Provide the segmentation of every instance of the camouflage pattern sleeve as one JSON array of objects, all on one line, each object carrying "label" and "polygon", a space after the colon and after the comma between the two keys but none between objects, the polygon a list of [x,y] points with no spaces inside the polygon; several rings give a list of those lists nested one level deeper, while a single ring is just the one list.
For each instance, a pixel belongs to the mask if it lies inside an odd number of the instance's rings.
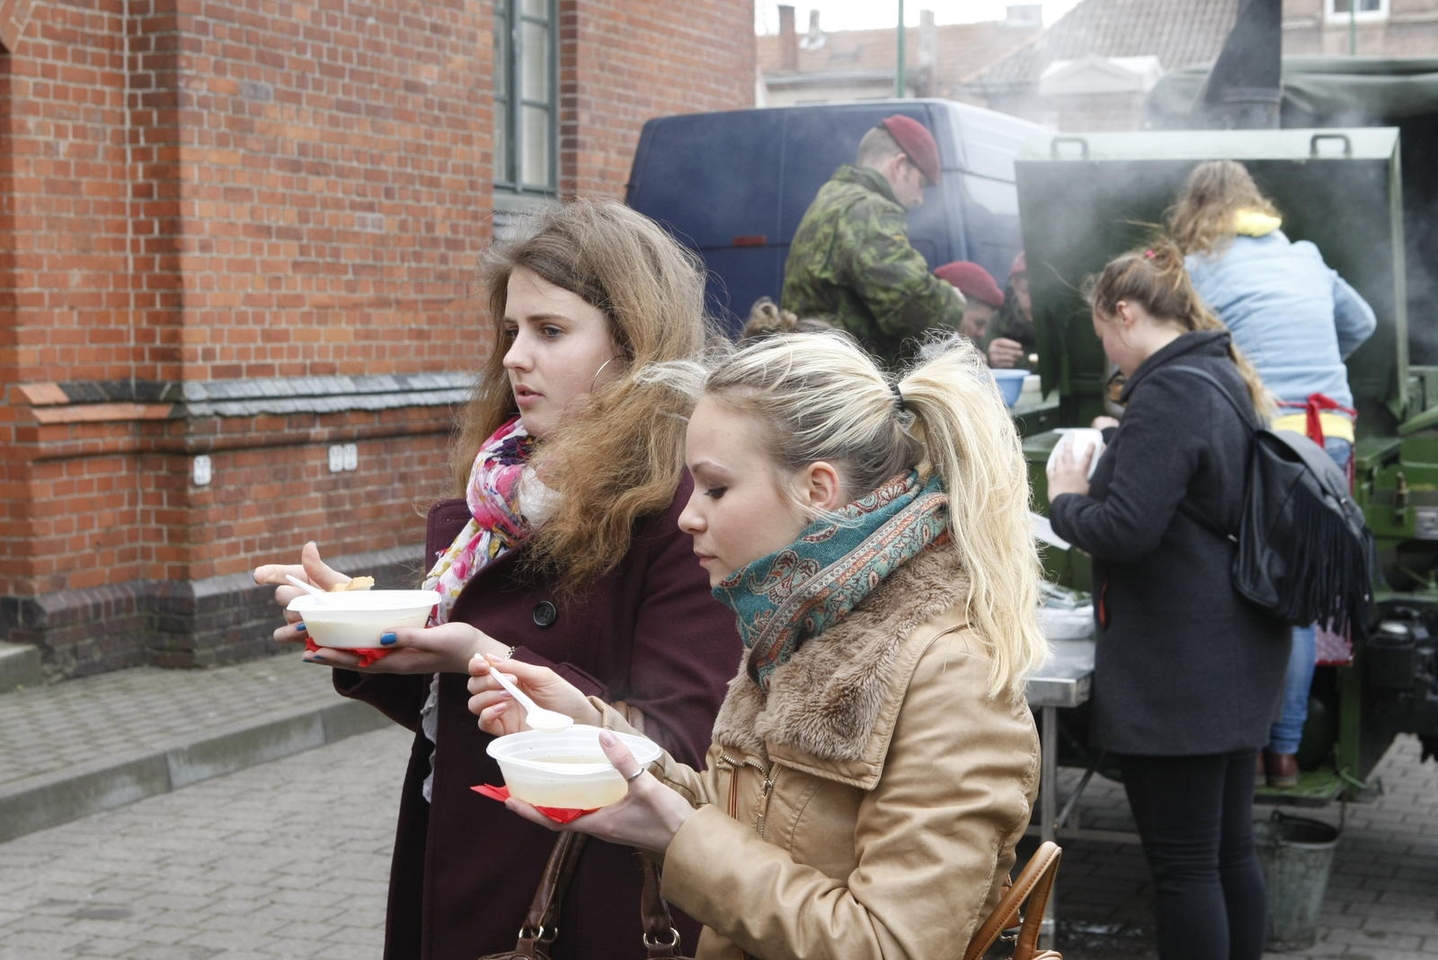
[{"label": "camouflage pattern sleeve", "polygon": [[883,338],[893,343],[917,335],[936,325],[958,329],[963,315],[963,303],[951,285],[933,275],[925,259],[910,243],[907,236],[905,215],[901,207],[877,199],[853,206],[840,229],[846,233],[837,246],[846,252],[850,261],[847,273],[852,287],[868,306]]}]

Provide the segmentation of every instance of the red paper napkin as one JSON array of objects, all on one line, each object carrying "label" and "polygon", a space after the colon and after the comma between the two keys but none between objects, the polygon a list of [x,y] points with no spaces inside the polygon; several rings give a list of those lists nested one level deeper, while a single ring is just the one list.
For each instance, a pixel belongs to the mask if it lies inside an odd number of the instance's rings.
[{"label": "red paper napkin", "polygon": [[[369,666],[393,651],[393,648],[347,648],[351,652],[359,656],[360,660],[358,666],[365,667]],[[322,648],[306,633],[305,642],[307,652],[313,652]]]},{"label": "red paper napkin", "polygon": [[[570,822],[588,813],[593,812],[591,809],[558,808],[548,807],[535,807],[549,819],[562,824]],[[470,788],[483,795],[502,802],[510,797],[507,787],[482,784]]]}]

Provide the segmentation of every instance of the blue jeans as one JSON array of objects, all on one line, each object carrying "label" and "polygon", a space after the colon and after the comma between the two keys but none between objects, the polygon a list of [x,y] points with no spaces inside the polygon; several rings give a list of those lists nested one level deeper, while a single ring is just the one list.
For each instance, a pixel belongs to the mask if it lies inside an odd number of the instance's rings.
[{"label": "blue jeans", "polygon": [[[1316,625],[1293,628],[1291,653],[1286,675],[1281,716],[1271,727],[1268,749],[1272,753],[1295,754],[1299,746],[1308,710],[1309,693],[1315,670],[1316,650]],[[1337,465],[1346,470],[1352,456],[1352,446],[1347,440],[1325,437],[1325,450]]]}]

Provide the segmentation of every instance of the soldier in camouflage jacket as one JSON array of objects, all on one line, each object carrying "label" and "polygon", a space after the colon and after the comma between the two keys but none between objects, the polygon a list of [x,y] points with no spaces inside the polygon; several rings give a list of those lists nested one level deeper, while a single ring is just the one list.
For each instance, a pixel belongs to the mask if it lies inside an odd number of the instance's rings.
[{"label": "soldier in camouflage jacket", "polygon": [[926,128],[907,117],[891,117],[864,137],[856,164],[842,166],[821,188],[796,230],[786,264],[781,306],[801,317],[824,317],[852,334],[871,352],[892,366],[904,355],[904,340],[922,335],[931,326],[959,327],[965,306],[956,288],[934,276],[923,256],[907,240],[906,208],[922,203],[923,187],[939,181],[938,150]]}]

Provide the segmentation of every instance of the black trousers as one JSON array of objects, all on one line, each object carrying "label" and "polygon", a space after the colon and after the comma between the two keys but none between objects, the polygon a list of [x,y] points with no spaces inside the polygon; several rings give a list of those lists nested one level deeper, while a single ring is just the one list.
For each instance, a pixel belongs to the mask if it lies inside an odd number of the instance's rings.
[{"label": "black trousers", "polygon": [[1126,755],[1116,756],[1152,878],[1156,899],[1158,954],[1162,960],[1260,960],[1265,937],[1265,886],[1253,843],[1252,816],[1256,749],[1221,754],[1177,757]]}]

